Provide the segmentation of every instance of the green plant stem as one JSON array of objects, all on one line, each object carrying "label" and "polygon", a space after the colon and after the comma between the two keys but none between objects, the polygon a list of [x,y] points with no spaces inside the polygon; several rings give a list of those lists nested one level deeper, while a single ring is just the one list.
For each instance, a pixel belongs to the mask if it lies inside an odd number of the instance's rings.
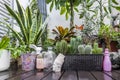
[{"label": "green plant stem", "polygon": [[102,4],[102,0],[99,1],[99,0],[96,1],[99,3],[100,9],[100,28],[103,24],[103,10],[102,7],[103,9]]},{"label": "green plant stem", "polygon": [[70,6],[71,16],[70,23],[70,27],[73,27],[74,25],[74,15],[73,4],[73,0],[70,0]]}]

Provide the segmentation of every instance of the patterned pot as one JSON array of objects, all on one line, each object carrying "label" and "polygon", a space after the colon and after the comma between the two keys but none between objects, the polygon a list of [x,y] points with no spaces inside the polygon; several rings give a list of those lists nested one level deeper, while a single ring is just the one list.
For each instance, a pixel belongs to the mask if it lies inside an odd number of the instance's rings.
[{"label": "patterned pot", "polygon": [[22,70],[28,71],[36,69],[35,68],[35,55],[28,53],[27,54],[23,54],[21,55],[22,63]]}]

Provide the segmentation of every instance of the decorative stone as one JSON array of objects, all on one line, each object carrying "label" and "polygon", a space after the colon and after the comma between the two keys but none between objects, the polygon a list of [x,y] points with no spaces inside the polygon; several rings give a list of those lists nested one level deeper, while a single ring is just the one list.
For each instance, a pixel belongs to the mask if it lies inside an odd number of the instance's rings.
[{"label": "decorative stone", "polygon": [[56,72],[60,72],[61,70],[62,64],[63,66],[65,56],[63,54],[59,54],[55,60],[53,66],[53,71]]}]

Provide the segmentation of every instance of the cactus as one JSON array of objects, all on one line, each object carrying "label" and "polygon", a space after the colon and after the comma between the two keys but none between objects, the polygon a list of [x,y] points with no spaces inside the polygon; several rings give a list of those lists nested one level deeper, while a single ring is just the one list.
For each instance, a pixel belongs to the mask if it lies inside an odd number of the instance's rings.
[{"label": "cactus", "polygon": [[55,46],[55,51],[56,53],[60,53],[61,49],[60,50],[61,46],[61,42],[57,42]]},{"label": "cactus", "polygon": [[61,53],[65,54],[66,53],[68,49],[67,42],[65,40],[61,40]]},{"label": "cactus", "polygon": [[92,52],[92,48],[91,45],[86,45],[85,48],[85,54],[90,54]]},{"label": "cactus", "polygon": [[73,54],[77,52],[78,45],[77,44],[76,38],[71,38],[70,43],[71,47],[72,45],[71,52],[72,54],[73,52]]},{"label": "cactus", "polygon": [[63,54],[67,53],[68,48],[67,44],[68,43],[64,40],[61,41],[56,43],[55,49],[56,53],[63,53]]},{"label": "cactus", "polygon": [[82,43],[82,39],[81,36],[77,36],[76,39],[78,45],[80,45]]},{"label": "cactus", "polygon": [[83,45],[79,45],[78,48],[78,50],[80,54],[84,54],[85,52],[84,46]]},{"label": "cactus", "polygon": [[103,49],[98,47],[98,43],[94,43],[92,51],[93,54],[101,54],[103,50]]},{"label": "cactus", "polygon": [[68,46],[68,50],[67,53],[72,54],[72,46],[70,44],[66,45]]}]

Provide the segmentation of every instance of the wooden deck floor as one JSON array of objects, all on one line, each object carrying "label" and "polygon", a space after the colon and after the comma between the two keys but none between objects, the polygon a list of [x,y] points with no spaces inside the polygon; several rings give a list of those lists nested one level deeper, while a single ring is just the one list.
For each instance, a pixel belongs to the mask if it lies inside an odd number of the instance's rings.
[{"label": "wooden deck floor", "polygon": [[26,72],[21,70],[17,71],[6,71],[0,72],[0,80],[120,80],[120,70],[118,70],[110,72],[106,72],[94,71],[89,71],[91,72],[87,71],[64,71],[59,73],[55,73],[51,71],[42,72],[38,71],[30,71]]}]

